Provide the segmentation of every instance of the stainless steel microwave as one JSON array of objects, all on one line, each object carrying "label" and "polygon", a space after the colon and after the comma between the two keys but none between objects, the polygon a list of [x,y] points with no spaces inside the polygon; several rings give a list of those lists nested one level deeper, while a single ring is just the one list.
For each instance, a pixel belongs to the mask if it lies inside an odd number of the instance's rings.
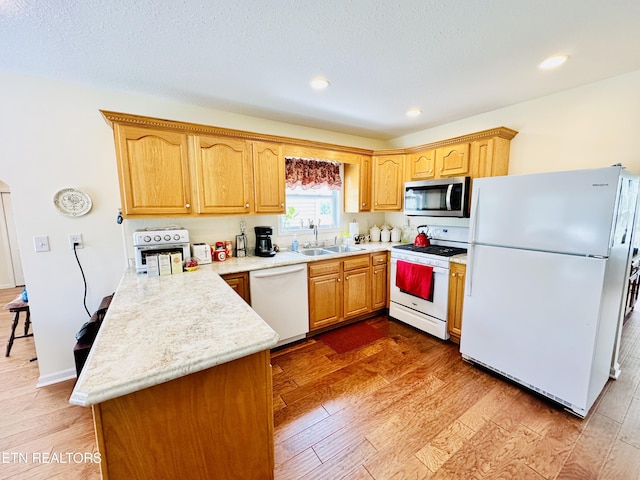
[{"label": "stainless steel microwave", "polygon": [[410,216],[465,217],[469,217],[469,204],[470,176],[408,182],[404,183],[404,214]]}]

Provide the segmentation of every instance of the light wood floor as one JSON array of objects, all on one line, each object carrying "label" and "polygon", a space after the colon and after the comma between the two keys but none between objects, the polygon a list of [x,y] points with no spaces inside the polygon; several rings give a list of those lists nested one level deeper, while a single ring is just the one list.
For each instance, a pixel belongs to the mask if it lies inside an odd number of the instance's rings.
[{"label": "light wood floor", "polygon": [[[598,479],[615,480],[640,479],[640,312],[625,325],[621,355],[623,372],[619,380],[610,381],[591,413],[584,421],[529,393],[462,361],[457,346],[422,334],[398,322],[381,317],[367,321],[386,335],[375,343],[338,355],[323,343],[312,339],[273,352],[276,479],[457,479]],[[0,358],[0,479],[99,479],[97,465],[6,461],[8,454],[96,452],[90,409],[68,405],[73,381],[36,389],[37,365],[28,361],[35,353],[32,338],[16,340],[10,358]],[[10,315],[0,309],[0,339],[7,340]],[[0,305],[15,297],[0,290]]]}]

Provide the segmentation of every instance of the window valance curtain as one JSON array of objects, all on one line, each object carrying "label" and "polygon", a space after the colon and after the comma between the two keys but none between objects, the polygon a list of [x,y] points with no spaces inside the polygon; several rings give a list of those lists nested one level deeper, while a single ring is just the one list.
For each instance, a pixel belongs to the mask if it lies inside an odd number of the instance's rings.
[{"label": "window valance curtain", "polygon": [[327,186],[329,189],[336,190],[341,189],[342,183],[340,176],[340,163],[328,161],[310,159],[294,158],[285,158],[285,170],[286,186],[292,189],[299,185],[304,190]]}]

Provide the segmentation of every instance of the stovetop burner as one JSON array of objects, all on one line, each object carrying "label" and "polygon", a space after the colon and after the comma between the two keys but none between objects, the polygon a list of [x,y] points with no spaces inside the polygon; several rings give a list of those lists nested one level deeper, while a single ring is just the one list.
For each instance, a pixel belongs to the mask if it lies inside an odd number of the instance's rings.
[{"label": "stovetop burner", "polygon": [[450,257],[455,255],[467,253],[467,249],[463,248],[446,246],[438,245],[432,245],[427,247],[423,247],[415,246],[412,244],[405,244],[392,247],[393,249],[407,250],[418,253],[436,255],[446,257]]}]

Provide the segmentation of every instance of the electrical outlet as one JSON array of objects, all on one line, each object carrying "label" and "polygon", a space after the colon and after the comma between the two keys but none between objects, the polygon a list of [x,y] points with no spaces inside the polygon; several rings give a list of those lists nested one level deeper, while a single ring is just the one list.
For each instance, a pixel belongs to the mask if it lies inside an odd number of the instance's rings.
[{"label": "electrical outlet", "polygon": [[78,244],[76,246],[77,249],[83,248],[83,245],[82,234],[70,234],[69,236],[70,248],[74,250],[74,244]]}]

